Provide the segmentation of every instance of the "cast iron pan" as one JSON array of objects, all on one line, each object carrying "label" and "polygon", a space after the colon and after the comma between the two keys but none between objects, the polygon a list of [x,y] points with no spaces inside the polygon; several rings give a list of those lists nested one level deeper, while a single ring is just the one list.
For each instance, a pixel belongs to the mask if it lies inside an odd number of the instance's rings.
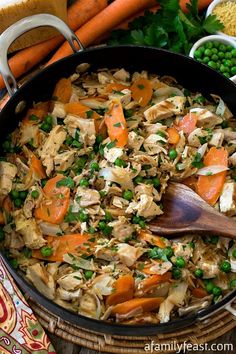
[{"label": "cast iron pan", "polygon": [[[220,95],[236,116],[236,85],[231,81],[212,69],[188,57],[151,47],[137,46],[115,46],[89,49],[85,51],[81,51],[57,62],[41,71],[15,92],[0,114],[0,140],[1,144],[9,133],[15,129],[19,122],[24,116],[27,109],[35,102],[47,100],[51,98],[54,86],[59,79],[73,74],[78,64],[86,62],[91,63],[91,71],[101,68],[124,68],[130,71],[146,70],[159,75],[170,75],[177,79],[178,83],[193,92],[199,91],[208,98],[210,93]],[[8,260],[3,256],[5,263],[13,277],[22,289],[37,302],[56,315],[67,321],[84,328],[103,333],[133,336],[144,336],[170,332],[190,325],[197,321],[205,319],[226,306],[230,309],[230,304],[236,296],[236,290],[232,291],[218,303],[196,313],[183,318],[176,319],[168,323],[155,325],[127,325],[113,324],[88,318],[69,311],[52,302],[35,289],[21,274],[13,269]],[[61,25],[56,28],[66,26],[59,20],[54,18],[52,23],[52,15],[35,15],[30,18],[31,22],[29,29],[46,23],[55,27],[55,21]],[[13,80],[4,63],[0,53],[0,72]],[[23,100],[26,104],[25,109],[19,113],[15,113],[17,105]],[[34,25],[40,17],[40,24]],[[7,39],[2,44],[0,36],[0,49]],[[20,27],[19,23],[15,24],[22,29],[22,20]],[[15,33],[14,38],[18,36]]]}]

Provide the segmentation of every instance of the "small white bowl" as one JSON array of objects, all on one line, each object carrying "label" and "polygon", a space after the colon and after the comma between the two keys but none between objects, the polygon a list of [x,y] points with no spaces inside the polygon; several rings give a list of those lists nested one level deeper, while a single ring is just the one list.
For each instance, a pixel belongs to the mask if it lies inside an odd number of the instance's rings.
[{"label": "small white bowl", "polygon": [[[236,0],[215,0],[213,1],[212,1],[210,5],[209,5],[207,9],[206,16],[207,17],[211,14],[212,14],[213,11],[216,5],[218,5],[218,4],[223,2],[228,1],[236,2]],[[236,37],[235,36],[231,36],[224,33],[225,32],[217,31],[219,32],[215,32],[218,34],[226,37],[233,40],[236,40]],[[236,22],[236,19],[235,20]]]},{"label": "small white bowl", "polygon": [[[231,45],[232,47],[236,48],[236,41],[221,35],[211,35],[209,36],[203,37],[196,42],[195,43],[191,49],[189,55],[190,57],[194,58],[194,54],[195,52],[199,47],[207,42],[211,41],[215,41],[220,42],[227,45]],[[230,77],[230,81],[231,79],[236,85],[236,75]]]}]

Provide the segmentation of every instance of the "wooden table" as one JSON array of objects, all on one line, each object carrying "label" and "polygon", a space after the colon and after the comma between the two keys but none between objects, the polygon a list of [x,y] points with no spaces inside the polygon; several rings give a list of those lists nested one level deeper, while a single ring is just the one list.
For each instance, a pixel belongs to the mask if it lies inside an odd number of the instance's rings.
[{"label": "wooden table", "polygon": [[[47,332],[48,335],[57,353],[58,354],[97,354],[102,353],[97,351],[96,351],[80,347],[80,346],[70,343]],[[202,354],[217,354],[215,353],[224,354],[232,354],[236,352],[236,328],[234,328],[234,330],[229,332],[223,336],[222,336],[217,340],[216,340],[211,343],[233,343],[234,349],[234,351],[209,351],[199,351],[189,352],[187,353]]]}]

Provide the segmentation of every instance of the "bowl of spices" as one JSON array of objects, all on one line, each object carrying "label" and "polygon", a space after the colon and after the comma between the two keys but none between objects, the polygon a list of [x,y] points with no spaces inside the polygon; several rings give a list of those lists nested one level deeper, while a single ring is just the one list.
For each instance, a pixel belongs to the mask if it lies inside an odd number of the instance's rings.
[{"label": "bowl of spices", "polygon": [[221,32],[217,32],[217,34],[220,34],[226,36],[231,39],[236,40],[236,0],[214,0],[209,6],[206,13],[206,17],[210,15],[215,15],[220,22],[224,25],[224,27]]},{"label": "bowl of spices", "polygon": [[236,83],[236,41],[221,35],[212,35],[201,38],[197,41],[193,46],[190,51],[189,56],[204,64],[205,64],[218,71],[222,74]]}]

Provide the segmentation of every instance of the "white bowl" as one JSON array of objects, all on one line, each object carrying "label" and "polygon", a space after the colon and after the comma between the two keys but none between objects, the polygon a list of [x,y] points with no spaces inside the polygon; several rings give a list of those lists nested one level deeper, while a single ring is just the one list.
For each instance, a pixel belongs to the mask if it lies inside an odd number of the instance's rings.
[{"label": "white bowl", "polygon": [[[218,5],[220,3],[227,1],[231,1],[236,2],[236,0],[215,0],[213,1],[212,1],[210,5],[209,5],[207,9],[206,16],[207,18],[211,13],[212,15],[213,10],[217,4]],[[226,37],[233,40],[236,40],[236,37],[235,36],[231,36],[224,33],[224,32],[219,31],[217,32],[216,33]],[[236,19],[235,20],[236,22]]]},{"label": "white bowl", "polygon": [[[204,37],[203,37],[196,42],[195,43],[191,49],[189,55],[190,57],[194,58],[194,52],[202,45],[207,42],[211,41],[215,41],[220,42],[227,45],[231,45],[232,47],[236,48],[236,41],[221,35],[212,35]],[[230,77],[230,81],[231,79],[236,85],[236,75]]]}]

